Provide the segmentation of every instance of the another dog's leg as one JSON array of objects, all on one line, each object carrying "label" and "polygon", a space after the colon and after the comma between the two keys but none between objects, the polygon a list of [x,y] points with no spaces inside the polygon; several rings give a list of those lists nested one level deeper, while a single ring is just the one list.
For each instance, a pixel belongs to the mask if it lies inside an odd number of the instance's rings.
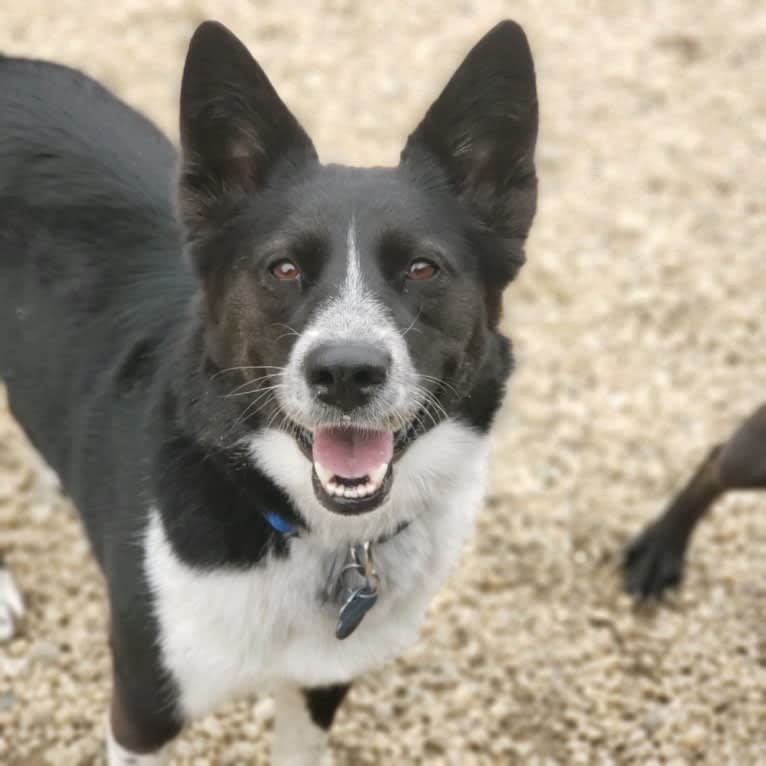
[{"label": "another dog's leg", "polygon": [[757,489],[766,488],[766,403],[750,416],[723,448],[720,458],[719,480],[724,489]]},{"label": "another dog's leg", "polygon": [[2,553],[0,553],[0,641],[8,640],[14,636],[16,629],[16,622],[24,615],[24,607],[23,600],[9,569],[6,567]]},{"label": "another dog's leg", "polygon": [[295,687],[284,687],[275,696],[275,716],[274,737],[272,749],[272,766],[317,766],[325,746],[328,733],[336,712],[349,689],[348,684],[302,690]]},{"label": "another dog's leg", "polygon": [[718,497],[727,490],[762,488],[766,487],[766,404],[749,417],[725,444],[714,447],[688,483],[674,499],[664,513],[647,527],[627,548],[623,564],[624,580],[627,591],[641,598],[658,596],[667,588],[678,585],[682,579],[685,554],[693,530]]},{"label": "another dog's leg", "polygon": [[650,524],[627,547],[623,563],[624,586],[627,591],[640,598],[658,597],[667,588],[677,586],[682,578],[685,554],[691,534],[694,528],[723,490],[718,482],[719,462],[722,445],[713,448],[687,484],[672,501],[663,514]]}]

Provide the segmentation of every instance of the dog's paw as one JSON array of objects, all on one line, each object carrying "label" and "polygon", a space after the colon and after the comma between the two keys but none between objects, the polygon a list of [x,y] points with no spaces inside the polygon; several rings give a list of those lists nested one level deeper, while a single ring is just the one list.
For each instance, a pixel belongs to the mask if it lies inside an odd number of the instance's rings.
[{"label": "dog's paw", "polygon": [[630,594],[642,600],[656,598],[662,595],[667,589],[676,587],[682,582],[686,545],[686,540],[680,540],[659,523],[654,523],[649,526],[625,548],[622,566],[624,589]]},{"label": "dog's paw", "polygon": [[23,617],[24,611],[23,600],[8,569],[0,563],[0,641],[6,641],[14,636],[18,622]]}]

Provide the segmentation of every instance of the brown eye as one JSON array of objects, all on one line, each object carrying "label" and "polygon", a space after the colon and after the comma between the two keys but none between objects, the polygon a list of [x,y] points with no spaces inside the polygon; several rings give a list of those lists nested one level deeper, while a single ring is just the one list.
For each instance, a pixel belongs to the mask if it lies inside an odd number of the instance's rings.
[{"label": "brown eye", "polygon": [[270,270],[273,276],[278,280],[287,281],[296,280],[300,275],[300,271],[296,265],[291,261],[287,259],[283,259],[271,266]]},{"label": "brown eye", "polygon": [[424,259],[419,259],[412,262],[409,267],[407,274],[408,279],[421,281],[431,279],[438,272],[438,267],[433,263]]}]

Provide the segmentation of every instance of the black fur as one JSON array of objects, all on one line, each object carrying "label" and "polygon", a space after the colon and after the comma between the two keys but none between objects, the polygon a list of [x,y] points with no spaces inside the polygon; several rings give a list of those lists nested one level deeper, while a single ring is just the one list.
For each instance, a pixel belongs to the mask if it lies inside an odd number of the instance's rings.
[{"label": "black fur", "polygon": [[309,712],[314,724],[327,731],[331,726],[338,708],[346,696],[350,688],[350,684],[340,684],[326,687],[309,689],[304,691]]}]

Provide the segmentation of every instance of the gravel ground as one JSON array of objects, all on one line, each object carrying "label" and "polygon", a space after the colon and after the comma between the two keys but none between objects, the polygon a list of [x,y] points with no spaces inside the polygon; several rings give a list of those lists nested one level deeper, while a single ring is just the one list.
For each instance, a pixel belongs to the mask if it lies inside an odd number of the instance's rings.
[{"label": "gravel ground", "polygon": [[[3,0],[0,50],[70,62],[101,79],[175,135],[176,95],[185,46],[197,21],[219,17],[246,40],[312,134],[324,158],[374,164],[394,161],[403,139],[469,46],[498,19],[510,15],[525,24],[536,56],[542,112],[539,164],[541,203],[522,276],[508,294],[506,324],[516,341],[519,369],[496,438],[493,480],[487,504],[462,565],[435,603],[419,644],[394,666],[357,683],[331,735],[336,764],[715,764],[766,764],[766,511],[764,495],[737,494],[722,502],[694,539],[685,588],[658,609],[635,609],[621,592],[616,568],[621,546],[662,505],[711,444],[763,399],[766,376],[766,201],[766,4],[761,0],[708,2],[514,2],[455,0],[401,4],[329,0],[299,3],[194,0],[87,2],[81,0]],[[108,695],[103,587],[69,504],[54,492],[0,403],[0,538],[29,603],[23,636],[0,648],[0,762],[16,766],[102,764],[100,723]],[[191,727],[177,743],[177,765],[266,763],[272,705],[265,699],[239,702]]]}]

